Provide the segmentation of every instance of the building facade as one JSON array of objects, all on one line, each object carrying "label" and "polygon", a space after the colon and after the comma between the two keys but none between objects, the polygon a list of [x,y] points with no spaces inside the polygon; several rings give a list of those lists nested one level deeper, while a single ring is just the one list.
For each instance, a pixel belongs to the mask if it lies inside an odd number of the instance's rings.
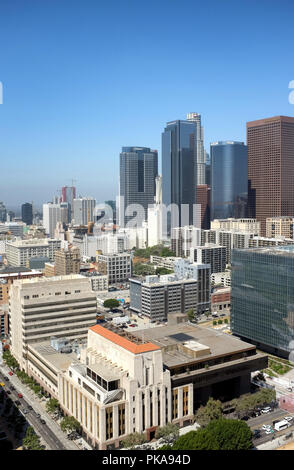
[{"label": "building facade", "polygon": [[27,262],[30,258],[37,257],[45,257],[52,261],[56,260],[55,259],[55,255],[56,251],[60,250],[61,246],[61,241],[53,239],[29,239],[31,240],[26,240],[6,241],[6,254],[9,265],[14,266],[26,266]]},{"label": "building facade", "polygon": [[97,254],[97,268],[99,272],[104,275],[107,275],[109,284],[113,284],[126,281],[131,277],[132,266],[131,259],[131,255],[128,253],[121,253],[119,254],[107,255]]}]

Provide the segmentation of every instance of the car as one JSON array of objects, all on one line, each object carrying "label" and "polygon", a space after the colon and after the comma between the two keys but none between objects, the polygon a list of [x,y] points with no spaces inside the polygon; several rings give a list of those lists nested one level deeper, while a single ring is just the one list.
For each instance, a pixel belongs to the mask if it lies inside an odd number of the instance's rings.
[{"label": "car", "polygon": [[253,432],[255,438],[259,437],[261,433],[259,429],[255,429]]},{"label": "car", "polygon": [[6,393],[10,395],[11,393],[11,391],[10,390],[6,390]]},{"label": "car", "polygon": [[130,324],[129,327],[135,327],[137,325],[133,324]]},{"label": "car", "polygon": [[272,427],[269,425],[264,424],[261,429],[264,430],[270,429]]},{"label": "car", "polygon": [[30,412],[26,409],[24,409],[23,412],[24,414],[28,414]]},{"label": "car", "polygon": [[28,405],[28,409],[31,410],[34,408],[30,405]]},{"label": "car", "polygon": [[274,431],[271,427],[271,429],[267,429],[265,432],[265,434],[270,435],[268,434],[274,433]]},{"label": "car", "polygon": [[21,403],[18,399],[17,401],[16,399],[15,404],[19,406],[20,404],[21,406]]},{"label": "car", "polygon": [[4,387],[6,385],[2,382],[0,382],[0,386]]},{"label": "car", "polygon": [[43,419],[41,419],[40,421],[44,426],[46,423],[47,422]]},{"label": "car", "polygon": [[288,421],[288,422],[293,420],[293,416],[287,416],[283,418]]},{"label": "car", "polygon": [[272,408],[270,407],[266,407],[262,409],[261,412],[265,414],[266,413],[268,413],[272,411]]},{"label": "car", "polygon": [[18,398],[23,398],[23,395],[20,393],[17,394]]},{"label": "car", "polygon": [[8,373],[11,377],[13,374],[13,372],[9,371]]},{"label": "car", "polygon": [[9,387],[11,391],[14,391],[15,389],[15,387],[13,386],[11,386]]}]

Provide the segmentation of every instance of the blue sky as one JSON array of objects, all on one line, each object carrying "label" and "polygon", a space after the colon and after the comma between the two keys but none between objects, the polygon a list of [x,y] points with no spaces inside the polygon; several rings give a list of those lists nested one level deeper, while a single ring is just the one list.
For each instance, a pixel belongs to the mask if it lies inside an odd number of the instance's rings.
[{"label": "blue sky", "polygon": [[119,155],[122,146],[148,146],[161,152],[161,133],[167,121],[185,118],[186,112],[201,112],[205,135],[205,146],[209,151],[209,143],[216,140],[245,140],[246,121],[282,114],[294,116],[294,106],[288,102],[288,84],[294,77],[293,21],[294,5],[292,1],[252,0],[216,0],[201,2],[194,0],[161,0],[144,2],[136,0],[41,0],[0,0],[0,80],[3,84],[3,103],[0,107],[0,198],[10,207],[32,200],[38,205],[50,200],[57,189],[76,178],[78,194],[96,197],[99,202],[115,197],[118,189]]}]

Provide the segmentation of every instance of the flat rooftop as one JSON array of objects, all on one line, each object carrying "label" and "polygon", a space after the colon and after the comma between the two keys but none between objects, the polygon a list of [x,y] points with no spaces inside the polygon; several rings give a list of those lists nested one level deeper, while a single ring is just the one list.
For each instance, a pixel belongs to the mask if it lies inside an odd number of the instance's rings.
[{"label": "flat rooftop", "polygon": [[56,369],[64,371],[73,363],[80,363],[76,353],[72,352],[70,353],[63,353],[59,352],[52,347],[49,341],[45,341],[38,343],[29,345],[29,348],[34,350],[46,361],[56,370]]},{"label": "flat rooftop", "polygon": [[179,344],[184,345],[194,344],[198,343],[210,349],[210,353],[201,356],[201,360],[219,356],[223,356],[242,351],[256,349],[253,345],[245,342],[233,336],[211,329],[186,323],[156,327],[151,329],[137,330],[133,332],[133,336],[140,338],[144,337],[144,341],[149,341],[163,349],[163,362],[167,367],[171,367],[191,362],[191,356],[182,351],[179,351],[176,346]]},{"label": "flat rooftop", "polygon": [[[294,244],[288,244],[290,245],[280,245],[264,247],[257,247],[245,249],[235,249],[235,251],[242,252],[242,251],[247,252],[253,252],[257,253],[264,254],[288,257],[293,257],[294,255]],[[274,239],[272,240],[276,240],[278,239]],[[294,239],[293,242],[294,243]]]}]

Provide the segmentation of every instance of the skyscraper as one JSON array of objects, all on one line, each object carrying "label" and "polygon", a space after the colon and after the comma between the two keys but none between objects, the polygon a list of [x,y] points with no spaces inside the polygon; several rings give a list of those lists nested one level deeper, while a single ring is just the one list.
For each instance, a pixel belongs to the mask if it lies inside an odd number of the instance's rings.
[{"label": "skyscraper", "polygon": [[21,206],[22,221],[28,225],[32,225],[33,221],[33,209],[32,204],[28,203],[26,203]]},{"label": "skyscraper", "polygon": [[[158,173],[158,154],[156,150],[150,150],[150,148],[140,147],[123,147],[120,156],[120,176],[119,193],[120,197],[119,214],[119,225],[123,228],[135,215],[139,226],[147,219],[147,215],[148,205],[153,205],[155,193],[155,179]],[[131,206],[133,204],[141,205],[143,209],[141,214],[133,213]]]},{"label": "skyscraper", "polygon": [[0,202],[0,222],[5,222],[6,220],[7,213],[6,208],[3,202]]},{"label": "skyscraper", "polygon": [[210,152],[211,150],[211,220],[215,219],[238,218],[243,218],[247,216],[248,182],[248,154],[246,145],[242,142],[228,141],[211,143]]},{"label": "skyscraper", "polygon": [[255,218],[261,222],[261,235],[265,236],[266,230],[266,218],[278,216],[294,216],[294,141],[294,117],[278,116],[269,118],[253,121],[247,123],[248,167],[249,191],[248,196],[249,216]]},{"label": "skyscraper", "polygon": [[190,121],[195,122],[197,127],[197,185],[201,185],[206,184],[206,153],[204,149],[204,131],[201,125],[201,114],[193,112],[187,114],[187,120]]},{"label": "skyscraper", "polygon": [[[172,228],[187,225],[193,225],[193,210],[196,203],[197,169],[197,123],[193,121],[181,120],[177,120],[168,123],[162,134],[162,200],[163,204],[166,208],[172,204],[176,206],[178,210],[178,219],[176,208],[172,209],[167,215],[167,223],[163,221],[163,229],[166,233],[162,235],[170,236]],[[181,207],[184,203],[186,207]]]},{"label": "skyscraper", "polygon": [[82,197],[84,198],[78,198],[73,200],[73,212],[74,224],[77,225],[86,225],[90,222],[94,222],[95,215],[94,212],[95,212],[96,200],[92,198]]},{"label": "skyscraper", "polygon": [[68,224],[68,204],[64,203],[56,204],[48,203],[43,205],[43,225],[46,230],[46,234],[53,238],[57,223],[60,222],[64,224]]},{"label": "skyscraper", "polygon": [[73,218],[73,201],[76,197],[76,189],[73,185],[72,187],[64,186],[66,187],[62,187],[61,194],[61,202],[67,202],[69,205],[69,221],[70,223],[72,216]]}]

